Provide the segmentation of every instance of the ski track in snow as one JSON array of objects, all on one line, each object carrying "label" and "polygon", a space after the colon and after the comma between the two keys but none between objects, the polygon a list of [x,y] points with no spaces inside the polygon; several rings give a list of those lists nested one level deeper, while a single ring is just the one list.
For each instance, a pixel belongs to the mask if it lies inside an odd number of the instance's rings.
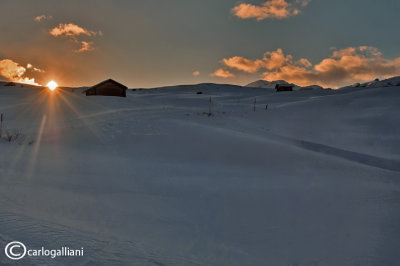
[{"label": "ski track in snow", "polygon": [[349,151],[329,146],[313,142],[301,140],[278,136],[277,138],[289,141],[301,148],[316,152],[333,156],[341,158],[358,163],[387,170],[393,171],[400,172],[400,161],[391,160],[374,156],[369,155],[351,151]]},{"label": "ski track in snow", "polygon": [[[255,138],[265,141],[269,142],[274,141],[297,147],[303,149],[314,152],[322,154],[336,157],[357,163],[369,166],[397,172],[400,172],[400,161],[388,159],[370,155],[338,148],[314,142],[297,139],[275,134],[268,131],[263,130],[258,134],[253,134],[237,131],[233,129],[220,128],[216,128],[212,126],[207,126],[203,124],[191,122],[185,122],[185,123],[192,126],[197,127],[206,127],[210,130],[223,131],[231,131],[231,133],[243,134]],[[182,123],[181,121],[175,120],[174,123]],[[253,132],[260,131],[256,127]]]}]

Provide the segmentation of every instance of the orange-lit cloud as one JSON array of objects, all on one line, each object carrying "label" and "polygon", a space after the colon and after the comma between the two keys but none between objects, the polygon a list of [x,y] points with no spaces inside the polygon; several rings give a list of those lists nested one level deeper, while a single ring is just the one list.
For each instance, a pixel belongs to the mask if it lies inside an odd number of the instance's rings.
[{"label": "orange-lit cloud", "polygon": [[39,22],[43,20],[51,20],[52,18],[52,16],[43,14],[43,15],[38,16],[34,18],[34,21]]},{"label": "orange-lit cloud", "polygon": [[[355,82],[366,82],[379,77],[385,78],[400,74],[400,57],[393,59],[388,59],[384,58],[377,48],[366,46],[352,47],[334,51],[331,56],[314,65],[308,60],[304,58],[294,61],[292,55],[285,55],[281,49],[271,52],[267,52],[262,59],[251,60],[244,58],[240,60],[231,60],[236,57],[221,60],[229,68],[240,70],[244,72],[253,73],[264,69],[263,78],[267,80],[283,80],[303,86],[314,84],[323,86],[336,87]],[[254,67],[248,68],[249,65]]]},{"label": "orange-lit cloud", "polygon": [[45,72],[44,70],[34,67],[32,64],[28,63],[26,68],[31,70],[34,71],[42,73]]},{"label": "orange-lit cloud", "polygon": [[13,61],[9,59],[2,59],[4,60],[0,60],[0,75],[9,80],[15,82],[25,83],[27,84],[38,85],[40,84],[36,83],[34,78],[25,77],[26,72],[26,68]]},{"label": "orange-lit cloud", "polygon": [[220,68],[218,69],[214,72],[215,73],[209,74],[214,77],[227,78],[231,78],[236,76],[228,70],[227,70]]},{"label": "orange-lit cloud", "polygon": [[79,43],[80,44],[80,48],[79,49],[75,49],[74,52],[79,53],[90,51],[94,50],[94,42],[90,41],[85,41],[81,40],[80,36],[82,35],[87,37],[99,36],[103,36],[103,35],[102,31],[97,31],[99,32],[89,30],[72,23],[64,24],[60,23],[57,27],[52,28],[49,32],[52,36],[56,37],[64,37],[68,38],[75,43]]},{"label": "orange-lit cloud", "polygon": [[251,19],[253,18],[259,21],[270,18],[271,19],[282,19],[297,15],[301,13],[300,7],[301,9],[308,5],[311,0],[297,0],[290,2],[285,1],[287,0],[271,0],[265,2],[260,5],[255,5],[246,3],[242,3],[234,7],[231,11],[234,15],[242,19]]},{"label": "orange-lit cloud", "polygon": [[94,42],[90,42],[82,41],[81,44],[81,48],[75,51],[75,52],[79,53],[87,51],[91,51],[94,50],[93,43]]},{"label": "orange-lit cloud", "polygon": [[255,60],[255,61],[244,58],[242,57],[237,56],[225,59],[224,60],[223,58],[222,63],[228,67],[236,69],[242,71],[250,73],[254,73],[258,71],[261,67],[262,65],[262,61],[260,60]]},{"label": "orange-lit cloud", "polygon": [[199,77],[200,73],[199,71],[194,71],[192,74],[192,75],[197,77],[198,75]]},{"label": "orange-lit cloud", "polygon": [[73,23],[63,24],[62,23],[50,30],[50,34],[55,37],[64,36],[70,37],[82,35],[93,36],[99,34],[101,37],[102,33],[101,31],[97,32],[88,30]]},{"label": "orange-lit cloud", "polygon": [[[286,63],[292,61],[292,56],[289,55],[287,56],[284,55],[282,49],[279,48],[275,51],[265,53],[262,59],[252,60],[243,57],[237,56],[221,60],[223,64],[228,67],[249,73],[254,73],[258,71],[263,68],[270,70],[278,68],[282,66]],[[304,60],[306,59],[301,59]]]}]

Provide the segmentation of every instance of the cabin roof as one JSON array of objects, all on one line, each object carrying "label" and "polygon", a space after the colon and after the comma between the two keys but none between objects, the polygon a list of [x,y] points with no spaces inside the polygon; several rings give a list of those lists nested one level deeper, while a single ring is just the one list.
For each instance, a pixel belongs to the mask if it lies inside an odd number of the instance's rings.
[{"label": "cabin roof", "polygon": [[122,89],[127,90],[128,88],[128,87],[112,79],[109,79],[105,80],[89,88],[84,91],[85,92],[89,90],[94,89],[101,86],[106,83],[110,82],[114,84],[119,87],[124,88]]}]

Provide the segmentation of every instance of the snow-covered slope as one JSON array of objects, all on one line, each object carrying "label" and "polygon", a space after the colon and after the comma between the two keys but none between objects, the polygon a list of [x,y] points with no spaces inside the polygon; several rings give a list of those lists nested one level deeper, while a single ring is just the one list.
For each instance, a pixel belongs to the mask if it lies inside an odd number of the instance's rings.
[{"label": "snow-covered slope", "polygon": [[[85,248],[85,256],[81,258],[24,258],[21,265],[312,265],[396,265],[400,260],[397,248],[400,244],[400,197],[400,92],[399,87],[369,88],[348,88],[344,90],[317,90],[276,93],[271,90],[224,85],[203,84],[144,90],[129,91],[127,98],[93,96],[86,97],[78,91],[63,90],[53,93],[40,88],[0,87],[0,112],[4,114],[4,131],[19,132],[20,136],[13,142],[0,141],[0,247],[15,239],[35,247],[56,248],[63,245]],[[14,265],[4,256],[0,256],[0,265]],[[211,96],[211,116],[208,111]]]},{"label": "snow-covered slope", "polygon": [[400,76],[396,76],[398,77],[394,77],[380,81],[381,80],[377,79],[376,80],[364,83],[356,83],[350,86],[342,87],[345,88],[359,87],[362,88],[374,88],[385,87],[400,86]]}]

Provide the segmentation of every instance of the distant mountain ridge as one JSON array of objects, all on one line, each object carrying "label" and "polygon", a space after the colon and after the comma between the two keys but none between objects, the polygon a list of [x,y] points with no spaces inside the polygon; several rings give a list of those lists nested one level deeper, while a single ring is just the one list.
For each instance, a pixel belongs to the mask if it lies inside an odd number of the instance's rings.
[{"label": "distant mountain ridge", "polygon": [[357,87],[364,88],[372,88],[385,87],[400,86],[400,76],[395,76],[397,77],[394,77],[382,80],[376,79],[372,81],[363,83],[356,83],[352,85],[348,86],[345,86],[339,89],[348,88],[353,88]]},{"label": "distant mountain ridge", "polygon": [[[257,80],[257,81],[250,83],[246,85],[245,86],[245,87],[262,88],[266,88],[275,89],[275,86],[278,84],[288,84],[289,86],[289,83],[283,80],[270,81],[264,80]],[[298,86],[294,84],[293,84],[291,85]]]},{"label": "distant mountain ridge", "polygon": [[245,87],[262,88],[271,89],[275,89],[276,85],[292,85],[294,90],[311,90],[324,89],[324,88],[318,85],[314,85],[306,86],[305,87],[299,86],[293,83],[288,83],[287,81],[283,80],[270,81],[264,80],[260,80],[253,82],[246,85]]},{"label": "distant mountain ridge", "polygon": [[[289,85],[293,85],[294,90],[314,90],[327,89],[317,85],[312,85],[303,87],[297,85],[293,83],[288,83],[287,81],[283,80],[270,81],[264,80],[258,80],[248,84],[243,87],[261,88],[270,89],[275,89],[276,84]],[[354,83],[354,84],[338,88],[338,89],[353,88],[372,88],[385,87],[400,86],[400,76],[396,76],[391,78],[381,80],[377,79],[368,82],[360,83]]]}]

